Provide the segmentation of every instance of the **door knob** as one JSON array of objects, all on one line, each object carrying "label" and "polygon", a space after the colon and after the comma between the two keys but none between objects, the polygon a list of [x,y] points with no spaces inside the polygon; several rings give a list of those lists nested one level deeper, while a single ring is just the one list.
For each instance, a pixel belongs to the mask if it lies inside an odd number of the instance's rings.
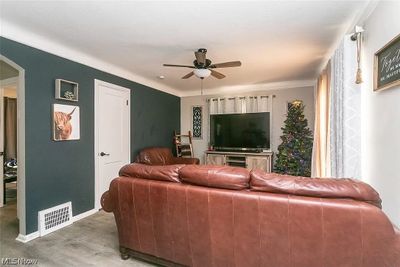
[{"label": "door knob", "polygon": [[4,154],[4,152],[0,152],[0,156],[3,156]]},{"label": "door knob", "polygon": [[103,152],[101,152],[100,155],[100,156],[104,157],[102,156],[109,156],[110,154]]}]

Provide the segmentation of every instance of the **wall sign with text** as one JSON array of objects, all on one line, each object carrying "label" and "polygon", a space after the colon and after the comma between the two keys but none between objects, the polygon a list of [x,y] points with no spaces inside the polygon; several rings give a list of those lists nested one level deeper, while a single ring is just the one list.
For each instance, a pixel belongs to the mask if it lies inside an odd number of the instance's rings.
[{"label": "wall sign with text", "polygon": [[374,91],[386,89],[400,84],[400,34],[392,40],[378,51],[375,53],[374,66]]}]

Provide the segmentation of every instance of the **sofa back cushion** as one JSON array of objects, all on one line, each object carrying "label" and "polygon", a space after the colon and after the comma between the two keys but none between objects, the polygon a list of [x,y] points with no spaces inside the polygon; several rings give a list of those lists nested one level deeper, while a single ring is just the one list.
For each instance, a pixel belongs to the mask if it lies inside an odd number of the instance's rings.
[{"label": "sofa back cushion", "polygon": [[135,162],[138,163],[150,165],[165,165],[172,164],[172,160],[173,156],[171,150],[171,149],[163,147],[152,147],[150,148],[146,148],[140,151],[140,152],[137,157]]},{"label": "sofa back cushion", "polygon": [[338,179],[330,178],[313,178],[284,175],[273,173],[266,173],[259,170],[255,170],[251,172],[250,190],[255,191],[262,191],[266,192],[287,194],[318,197],[329,198],[349,198],[366,202],[381,208],[381,200],[378,193],[369,185],[360,181],[351,179],[343,178]]},{"label": "sofa back cushion", "polygon": [[221,166],[205,165],[187,165],[179,170],[179,177],[182,182],[198,185],[217,188],[222,188],[229,189],[240,190],[249,188],[250,173],[247,169],[236,167]]},{"label": "sofa back cushion", "polygon": [[134,163],[123,166],[119,172],[120,176],[132,177],[146,179],[163,181],[176,182],[180,183],[179,176],[179,169],[186,165],[181,164],[173,165],[158,166],[154,166],[137,163]]}]

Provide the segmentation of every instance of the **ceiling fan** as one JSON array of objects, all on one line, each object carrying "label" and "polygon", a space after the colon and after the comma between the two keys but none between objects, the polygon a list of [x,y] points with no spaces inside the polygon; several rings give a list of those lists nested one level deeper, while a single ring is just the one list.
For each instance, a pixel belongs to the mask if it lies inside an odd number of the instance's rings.
[{"label": "ceiling fan", "polygon": [[214,69],[219,68],[237,67],[241,66],[241,61],[235,61],[213,64],[211,60],[206,58],[207,49],[201,48],[194,52],[196,58],[193,62],[193,66],[187,65],[165,64],[162,66],[171,67],[182,67],[195,69],[181,78],[183,79],[187,79],[194,75],[199,78],[203,79],[210,76],[210,75],[218,79],[222,79],[226,77],[225,75],[221,73],[214,70]]}]

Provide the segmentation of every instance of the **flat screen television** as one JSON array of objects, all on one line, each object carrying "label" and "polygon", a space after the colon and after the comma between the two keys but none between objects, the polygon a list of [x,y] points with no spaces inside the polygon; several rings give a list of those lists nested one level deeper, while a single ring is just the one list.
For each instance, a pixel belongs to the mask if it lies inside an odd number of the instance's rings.
[{"label": "flat screen television", "polygon": [[210,116],[210,140],[215,150],[230,151],[255,151],[270,150],[270,112],[262,112],[260,113],[230,114],[216,114]]}]

